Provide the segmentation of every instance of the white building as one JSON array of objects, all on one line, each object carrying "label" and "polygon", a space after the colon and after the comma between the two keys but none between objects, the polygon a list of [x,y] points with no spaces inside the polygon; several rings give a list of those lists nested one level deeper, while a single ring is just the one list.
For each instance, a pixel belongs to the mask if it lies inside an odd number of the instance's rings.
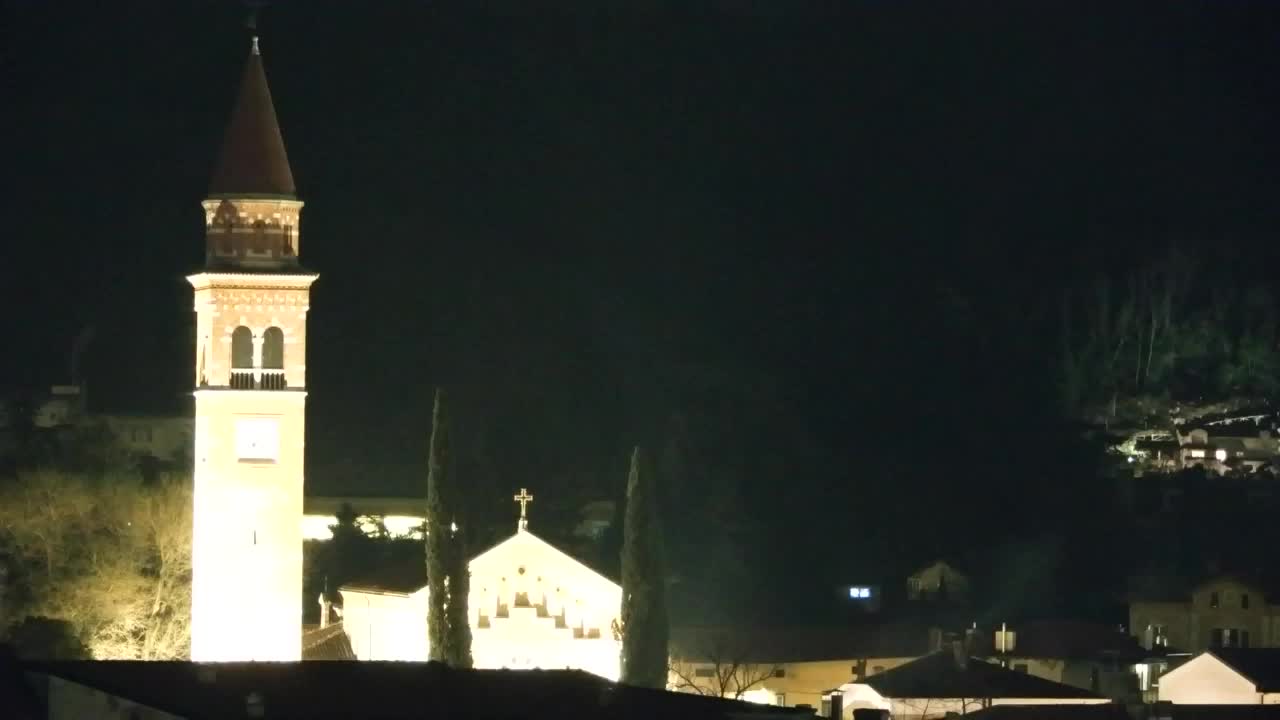
[{"label": "white building", "polygon": [[925,720],[945,717],[951,714],[964,715],[981,709],[1002,705],[1096,705],[1110,703],[1108,699],[1086,690],[1036,677],[972,657],[959,649],[936,652],[893,669],[842,686],[836,691],[840,696],[841,718],[848,720],[857,709],[887,710],[895,720]]},{"label": "white building", "polygon": [[1280,648],[1221,648],[1203,652],[1160,678],[1159,700],[1184,705],[1280,704]]},{"label": "white building", "polygon": [[[530,532],[523,517],[514,535],[470,560],[470,592],[468,604],[472,634],[472,652],[475,668],[544,669],[581,669],[614,681],[620,676],[620,644],[613,630],[620,615],[621,587]],[[411,566],[390,568],[366,580],[350,583],[341,587],[343,626],[356,656],[362,660],[427,660],[429,651],[426,622],[428,599],[424,565],[419,562]]]}]

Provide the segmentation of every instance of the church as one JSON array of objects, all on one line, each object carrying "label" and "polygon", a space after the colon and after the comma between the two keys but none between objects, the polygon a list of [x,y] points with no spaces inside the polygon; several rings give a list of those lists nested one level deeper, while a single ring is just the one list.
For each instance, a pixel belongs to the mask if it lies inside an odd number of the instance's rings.
[{"label": "church", "polygon": [[[515,534],[470,560],[470,594],[468,600],[474,664],[477,668],[544,669],[576,668],[616,681],[619,675],[620,643],[615,635],[621,601],[621,588],[529,531],[526,505],[534,498],[523,489],[514,499],[521,504],[521,516]],[[428,596],[423,562],[416,559],[411,564],[383,569],[339,588],[342,599],[342,624],[356,658],[363,660],[427,660],[428,651],[426,622]]]},{"label": "church", "polygon": [[[304,457],[306,385],[306,326],[311,286],[319,276],[300,265],[299,201],[255,34],[204,209],[206,232],[205,268],[187,278],[193,287],[196,318],[192,622],[193,661],[298,661],[305,657],[302,618]],[[581,669],[612,680],[618,678],[620,644],[614,632],[620,612],[621,587],[536,536],[528,527],[527,506],[533,496],[520,490],[520,517],[514,535],[470,560],[470,617],[476,668]],[[385,569],[339,589],[343,599],[342,624],[322,627],[328,639],[344,633],[357,659],[426,661],[428,653],[426,580],[422,561],[411,567]]]}]

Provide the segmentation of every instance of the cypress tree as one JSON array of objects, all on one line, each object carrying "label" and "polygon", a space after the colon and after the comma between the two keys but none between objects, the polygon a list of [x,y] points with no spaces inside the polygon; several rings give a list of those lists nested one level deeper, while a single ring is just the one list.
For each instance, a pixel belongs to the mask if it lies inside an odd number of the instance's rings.
[{"label": "cypress tree", "polygon": [[624,526],[624,539],[621,559],[622,593],[621,621],[622,629],[621,681],[629,684],[662,689],[666,687],[668,674],[668,624],[665,591],[665,571],[660,521],[658,516],[656,491],[652,474],[648,472],[641,449],[637,446],[633,451],[628,482]]},{"label": "cypress tree", "polygon": [[442,496],[449,464],[449,438],[443,390],[436,389],[432,418],[432,429],[430,441],[425,516],[425,557],[428,588],[428,610],[427,625],[430,660],[446,662],[449,645],[447,606],[448,602],[448,588],[447,584],[449,543],[451,534]]},{"label": "cypress tree", "polygon": [[469,571],[466,554],[466,546],[463,540],[463,534],[460,530],[451,534],[450,542],[448,575],[449,593],[446,614],[448,622],[448,641],[446,661],[454,668],[470,668],[474,665],[471,650],[472,638],[468,615]]},{"label": "cypress tree", "polygon": [[454,484],[449,425],[444,392],[437,388],[434,402],[428,476],[425,549],[429,599],[428,614],[429,658],[460,668],[472,668],[471,641],[467,602],[469,591],[469,573],[462,533],[454,530],[456,491]]}]

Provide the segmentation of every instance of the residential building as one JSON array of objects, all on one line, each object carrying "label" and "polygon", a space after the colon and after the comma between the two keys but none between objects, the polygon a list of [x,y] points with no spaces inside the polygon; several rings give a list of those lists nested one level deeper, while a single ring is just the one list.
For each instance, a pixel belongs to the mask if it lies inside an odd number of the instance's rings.
[{"label": "residential building", "polygon": [[951,647],[931,654],[883,673],[871,675],[864,680],[845,683],[839,687],[841,718],[851,717],[855,709],[886,709],[895,720],[925,720],[967,713],[999,705],[1098,705],[1110,703],[1109,699],[1090,691],[1040,678],[1025,672],[1011,670],[969,655],[960,641]]},{"label": "residential building", "polygon": [[1090,622],[1053,620],[1006,625],[984,634],[970,646],[970,653],[1014,670],[1052,681],[1091,691],[1119,701],[1135,703],[1141,700],[1142,679],[1152,674],[1147,664],[1152,661],[1150,652],[1120,628]]},{"label": "residential building", "polygon": [[942,647],[944,635],[939,629],[912,623],[864,622],[842,627],[726,627],[689,626],[672,628],[670,639],[671,669],[668,686],[676,691],[741,698],[768,704],[819,707],[825,692],[850,681],[863,679],[901,666]]},{"label": "residential building", "polygon": [[1256,583],[1224,575],[1204,582],[1179,597],[1162,597],[1165,593],[1140,592],[1130,603],[1130,632],[1146,649],[1174,648],[1189,652],[1228,647],[1280,647],[1280,606],[1269,602],[1269,595]]},{"label": "residential building", "polygon": [[190,461],[194,445],[194,418],[186,416],[104,414],[91,415],[91,421],[100,423],[109,430],[120,446],[135,455],[173,463]]},{"label": "residential building", "polygon": [[908,600],[931,600],[931,599],[962,602],[968,599],[971,588],[969,577],[958,571],[950,564],[942,560],[938,560],[914,572],[907,577],[906,587]]}]

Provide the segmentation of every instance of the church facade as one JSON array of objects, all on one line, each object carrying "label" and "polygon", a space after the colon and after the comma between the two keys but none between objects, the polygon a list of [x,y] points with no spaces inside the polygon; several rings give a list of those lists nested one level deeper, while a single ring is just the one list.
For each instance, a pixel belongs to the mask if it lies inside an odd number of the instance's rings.
[{"label": "church facade", "polygon": [[301,212],[255,36],[205,207],[206,267],[191,276],[196,317],[191,656],[194,661],[285,661],[301,659],[303,467],[306,387],[305,378],[306,319],[310,286],[317,276],[299,266],[299,216]]},{"label": "church facade", "polygon": [[[470,593],[468,600],[474,667],[485,669],[581,669],[611,680],[619,679],[621,644],[614,631],[619,619],[622,588],[528,530],[523,504],[532,498],[522,490],[522,517],[515,534],[469,561]],[[428,597],[423,564],[340,587],[343,604],[343,625],[357,659],[426,661],[429,651],[426,622]]]}]

